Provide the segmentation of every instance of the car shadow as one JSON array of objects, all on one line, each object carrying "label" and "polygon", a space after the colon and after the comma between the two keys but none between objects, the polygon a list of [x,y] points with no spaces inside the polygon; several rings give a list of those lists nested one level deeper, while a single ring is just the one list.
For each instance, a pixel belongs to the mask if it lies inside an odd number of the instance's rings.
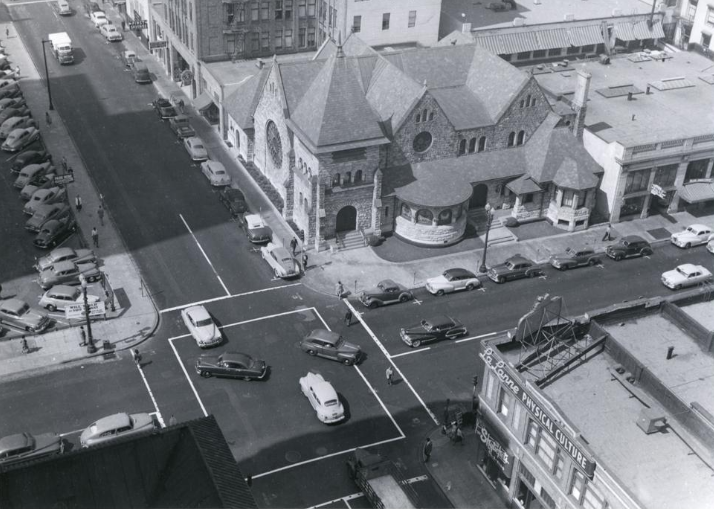
[{"label": "car shadow", "polygon": [[340,393],[338,393],[338,398],[343,407],[344,413],[344,419],[334,424],[337,425],[346,423],[350,420],[351,416],[350,405],[346,398]]}]

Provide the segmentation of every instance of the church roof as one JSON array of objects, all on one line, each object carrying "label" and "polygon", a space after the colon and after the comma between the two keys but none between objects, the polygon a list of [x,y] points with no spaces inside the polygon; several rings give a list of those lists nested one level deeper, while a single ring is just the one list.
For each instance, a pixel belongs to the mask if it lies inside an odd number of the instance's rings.
[{"label": "church roof", "polygon": [[269,74],[270,67],[265,67],[256,74],[252,76],[244,82],[237,86],[236,90],[227,97],[224,103],[225,110],[243,130],[249,129],[253,128],[253,115],[257,107],[262,89]]}]

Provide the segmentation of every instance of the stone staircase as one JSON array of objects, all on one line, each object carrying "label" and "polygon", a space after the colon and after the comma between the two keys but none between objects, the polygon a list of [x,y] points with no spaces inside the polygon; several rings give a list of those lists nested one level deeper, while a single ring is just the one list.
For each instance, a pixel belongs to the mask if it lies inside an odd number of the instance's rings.
[{"label": "stone staircase", "polygon": [[342,251],[361,248],[365,246],[364,240],[360,232],[355,230],[356,231],[340,232],[336,234],[335,243],[335,250]]},{"label": "stone staircase", "polygon": [[[492,222],[489,234],[488,245],[491,246],[497,244],[518,240],[502,223],[502,219],[508,216],[507,211],[496,211],[495,215]],[[478,235],[482,238],[484,237],[487,225],[487,214],[485,209],[473,209],[468,211],[468,218],[471,223],[476,229]]]}]

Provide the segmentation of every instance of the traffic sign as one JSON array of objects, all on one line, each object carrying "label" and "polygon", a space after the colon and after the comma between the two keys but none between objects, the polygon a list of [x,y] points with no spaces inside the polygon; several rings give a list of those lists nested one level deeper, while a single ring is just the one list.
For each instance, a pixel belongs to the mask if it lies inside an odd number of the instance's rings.
[{"label": "traffic sign", "polygon": [[138,21],[136,22],[132,22],[128,24],[129,28],[134,30],[137,29],[141,29],[149,27],[147,21]]},{"label": "traffic sign", "polygon": [[73,174],[67,174],[63,175],[58,175],[54,177],[54,183],[60,185],[74,182],[74,178]]},{"label": "traffic sign", "polygon": [[[84,303],[73,303],[75,304],[70,304],[65,307],[65,318],[69,320],[74,319],[83,319],[85,315]],[[100,301],[98,302],[93,302],[89,303],[89,313],[90,317],[97,316],[104,316],[106,313],[105,303]]]},{"label": "traffic sign", "polygon": [[149,44],[149,49],[152,50],[166,48],[167,46],[167,41],[163,40],[161,41],[150,41]]}]

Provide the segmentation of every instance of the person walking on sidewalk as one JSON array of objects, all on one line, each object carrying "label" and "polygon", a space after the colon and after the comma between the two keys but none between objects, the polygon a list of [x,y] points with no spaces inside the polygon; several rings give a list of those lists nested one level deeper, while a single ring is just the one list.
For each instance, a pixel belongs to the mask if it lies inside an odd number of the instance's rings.
[{"label": "person walking on sidewalk", "polygon": [[135,348],[131,350],[133,360],[137,366],[137,367],[141,368],[141,355],[138,350],[138,349]]},{"label": "person walking on sidewalk", "polygon": [[75,207],[78,213],[80,213],[82,209],[83,203],[82,205],[82,200],[80,195],[77,195],[75,198]]},{"label": "person walking on sidewalk", "polygon": [[303,252],[302,257],[302,262],[303,270],[304,272],[307,268],[308,262],[308,256],[306,252]]},{"label": "person walking on sidewalk", "polygon": [[63,173],[65,173],[66,174],[68,170],[68,165],[67,160],[65,156],[62,156],[61,163],[63,171]]},{"label": "person walking on sidewalk", "polygon": [[345,315],[344,320],[345,324],[349,327],[351,326],[353,315],[350,309],[349,311],[349,308]]},{"label": "person walking on sidewalk", "polygon": [[386,373],[385,371],[388,386],[392,386],[393,384],[393,380],[394,372],[391,366],[388,366]]},{"label": "person walking on sidewalk", "polygon": [[24,335],[23,335],[21,340],[22,352],[23,354],[27,354],[30,352],[28,344],[26,339]]},{"label": "person walking on sidewalk", "polygon": [[433,444],[431,440],[427,437],[423,445],[423,460],[425,463],[429,461],[433,448]]},{"label": "person walking on sidewalk", "polygon": [[178,106],[180,110],[181,114],[184,114],[184,110],[185,104],[182,98],[178,102]]},{"label": "person walking on sidewalk", "polygon": [[86,338],[86,334],[85,330],[83,326],[80,327],[80,332],[81,342],[79,346],[85,346],[87,345]]},{"label": "person walking on sidewalk", "polygon": [[297,240],[293,237],[290,242],[291,252],[292,250],[292,255],[295,256],[296,252],[297,244],[298,244]]},{"label": "person walking on sidewalk", "polygon": [[91,233],[93,244],[95,248],[99,248],[99,241],[98,232],[96,227],[93,227]]},{"label": "person walking on sidewalk", "polygon": [[104,226],[104,209],[101,204],[100,204],[97,211],[98,217],[99,217],[101,226]]},{"label": "person walking on sidewalk", "polygon": [[336,292],[337,298],[341,299],[343,296],[345,289],[344,291],[344,287],[341,281],[338,281],[337,285],[336,286]]},{"label": "person walking on sidewalk", "polygon": [[611,233],[611,225],[609,222],[608,224],[605,231],[605,232],[603,236],[602,241],[610,241],[612,240]]}]

